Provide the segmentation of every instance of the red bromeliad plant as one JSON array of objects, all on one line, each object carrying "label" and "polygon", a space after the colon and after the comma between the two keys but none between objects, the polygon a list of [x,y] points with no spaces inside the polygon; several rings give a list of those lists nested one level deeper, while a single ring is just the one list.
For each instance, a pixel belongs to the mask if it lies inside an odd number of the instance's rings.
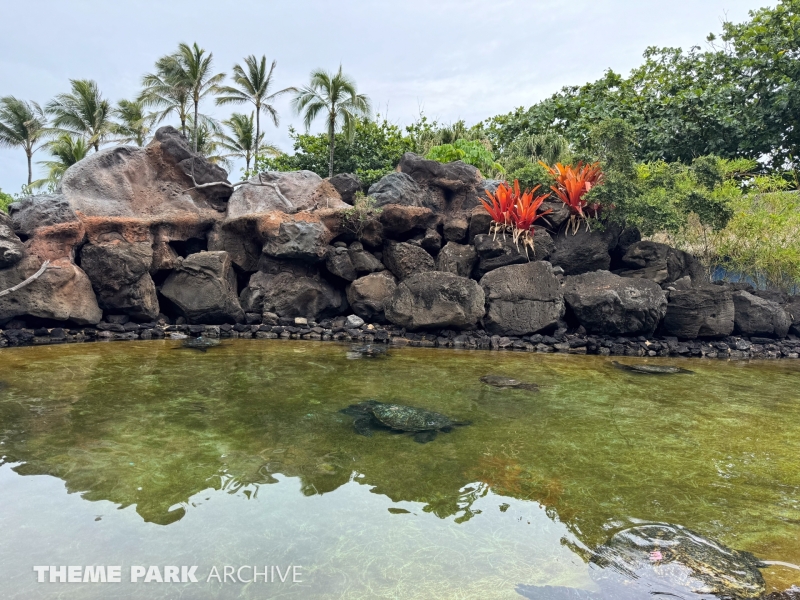
[{"label": "red bromeliad plant", "polygon": [[552,168],[540,161],[541,165],[546,168],[557,184],[550,187],[558,198],[567,205],[570,210],[570,225],[573,229],[573,233],[577,232],[581,219],[589,227],[587,218],[597,218],[602,208],[599,203],[589,203],[583,198],[593,187],[603,182],[603,174],[598,163],[586,164],[579,162],[575,166],[558,163]]},{"label": "red bromeliad plant", "polygon": [[486,189],[486,193],[491,204],[481,200],[485,208],[493,220],[490,230],[493,234],[511,232],[514,243],[518,246],[521,240],[526,252],[528,247],[535,253],[533,234],[533,225],[538,218],[550,213],[550,209],[542,212],[538,212],[542,203],[548,195],[533,196],[540,186],[520,193],[519,180],[515,180],[512,187],[500,183],[494,195]]}]

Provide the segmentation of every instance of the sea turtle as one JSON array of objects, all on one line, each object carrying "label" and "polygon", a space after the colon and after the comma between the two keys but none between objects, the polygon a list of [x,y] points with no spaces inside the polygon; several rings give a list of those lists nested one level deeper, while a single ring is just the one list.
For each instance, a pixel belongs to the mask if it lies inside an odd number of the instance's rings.
[{"label": "sea turtle", "polygon": [[198,350],[205,353],[209,348],[215,347],[220,345],[220,340],[213,338],[209,338],[201,336],[195,338],[190,338],[183,340],[181,348],[188,349]]},{"label": "sea turtle", "polygon": [[374,429],[387,429],[399,432],[414,433],[414,440],[420,443],[426,443],[433,440],[439,431],[448,432],[455,426],[466,426],[469,422],[458,422],[442,414],[419,408],[391,403],[384,403],[374,400],[367,400],[350,406],[340,411],[345,414],[356,417],[354,421],[354,429],[360,435],[371,436]]},{"label": "sea turtle", "polygon": [[616,361],[612,361],[612,365],[618,369],[641,374],[651,374],[655,375],[666,374],[677,374],[681,373],[686,374],[692,374],[695,372],[685,369],[669,365],[636,364],[632,365],[620,363]]},{"label": "sea turtle", "polygon": [[488,375],[481,377],[481,381],[486,384],[495,387],[503,389],[520,389],[535,392],[539,392],[539,385],[534,383],[523,382],[509,377],[497,375]]},{"label": "sea turtle", "polygon": [[750,553],[731,549],[678,525],[668,524],[650,524],[631,527],[618,532],[594,552],[587,552],[591,577],[599,589],[597,592],[565,587],[518,585],[516,589],[521,596],[534,600],[560,600],[564,599],[597,600],[639,600],[655,596],[660,597],[700,600],[752,600],[765,597],[765,582],[759,569],[776,563],[760,560]]},{"label": "sea turtle", "polygon": [[385,345],[381,345],[368,343],[364,345],[352,345],[348,353],[348,357],[356,358],[365,357],[373,358],[383,356],[387,354],[388,349]]}]

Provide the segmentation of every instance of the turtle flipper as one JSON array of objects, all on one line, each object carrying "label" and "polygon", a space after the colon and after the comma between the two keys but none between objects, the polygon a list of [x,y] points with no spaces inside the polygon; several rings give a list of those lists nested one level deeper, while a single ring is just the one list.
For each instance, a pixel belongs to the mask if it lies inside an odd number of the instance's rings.
[{"label": "turtle flipper", "polygon": [[370,417],[361,417],[354,420],[353,425],[355,430],[357,434],[367,437],[371,437],[373,433],[372,418]]},{"label": "turtle flipper", "polygon": [[437,431],[422,431],[416,433],[413,437],[414,441],[420,443],[427,443],[434,440],[437,435]]}]

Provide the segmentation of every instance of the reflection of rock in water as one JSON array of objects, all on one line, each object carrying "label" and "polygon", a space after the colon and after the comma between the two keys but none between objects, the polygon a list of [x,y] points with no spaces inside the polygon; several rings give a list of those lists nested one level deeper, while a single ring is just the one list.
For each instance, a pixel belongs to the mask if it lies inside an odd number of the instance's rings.
[{"label": "reflection of rock in water", "polygon": [[619,532],[589,556],[591,576],[599,588],[598,592],[550,586],[519,585],[516,590],[523,596],[532,599],[553,600],[570,598],[636,600],[653,596],[664,596],[674,598],[717,600],[724,598],[730,600],[746,600],[760,597],[765,592],[765,582],[758,568],[766,566],[750,553],[730,549],[717,542],[705,538],[678,525],[655,524],[632,527]]}]

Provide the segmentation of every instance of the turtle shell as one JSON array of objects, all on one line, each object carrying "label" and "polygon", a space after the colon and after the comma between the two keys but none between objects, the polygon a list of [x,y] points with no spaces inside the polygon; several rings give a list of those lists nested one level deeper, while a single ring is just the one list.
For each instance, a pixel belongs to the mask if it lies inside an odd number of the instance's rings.
[{"label": "turtle shell", "polygon": [[457,424],[448,417],[442,414],[418,408],[395,404],[377,403],[371,407],[373,416],[384,425],[392,429],[410,432],[433,431],[445,429]]},{"label": "turtle shell", "polygon": [[765,591],[765,583],[759,567],[763,566],[755,556],[746,552],[734,550],[677,525],[667,524],[654,524],[632,527],[619,532],[597,550],[591,560],[597,568],[593,569],[592,576],[602,588],[612,582],[603,579],[625,579],[616,583],[660,593],[690,598],[704,597],[737,600],[758,597]]}]

